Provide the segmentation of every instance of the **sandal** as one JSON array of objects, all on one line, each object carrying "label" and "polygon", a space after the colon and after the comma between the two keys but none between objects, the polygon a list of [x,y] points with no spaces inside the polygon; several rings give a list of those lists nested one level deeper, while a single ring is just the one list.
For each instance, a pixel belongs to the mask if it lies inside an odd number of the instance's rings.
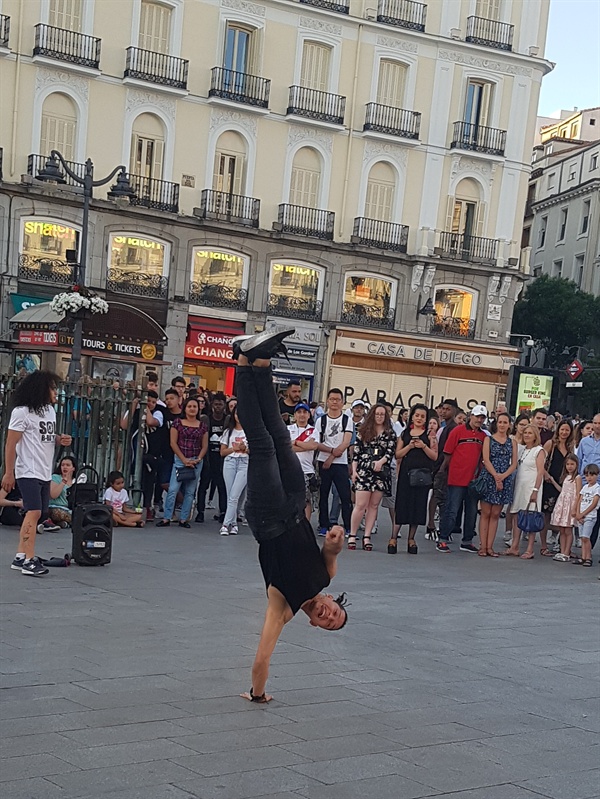
[{"label": "sandal", "polygon": [[365,551],[371,552],[373,548],[373,546],[371,542],[371,537],[369,536],[364,536],[362,539],[362,549]]},{"label": "sandal", "polygon": [[357,539],[356,536],[351,535],[348,539],[347,544],[347,548],[350,550],[356,550],[356,543]]},{"label": "sandal", "polygon": [[487,552],[487,551],[483,549],[479,549],[478,553],[478,556],[482,557],[486,557],[488,553]]},{"label": "sandal", "polygon": [[395,539],[390,539],[388,543],[388,545],[387,550],[388,554],[397,554],[397,540]]},{"label": "sandal", "polygon": [[594,564],[593,563],[592,559],[583,559],[581,565],[585,567],[590,567]]},{"label": "sandal", "polygon": [[547,548],[544,548],[540,549],[540,554],[541,556],[552,557],[554,553],[552,552]]},{"label": "sandal", "polygon": [[520,556],[522,560],[523,559],[529,560],[530,559],[534,559],[534,555],[533,553],[525,552]]},{"label": "sandal", "polygon": [[415,542],[414,539],[409,539],[407,542],[407,550],[408,554],[414,554],[414,555],[418,554],[418,547]]},{"label": "sandal", "polygon": [[492,549],[491,549],[487,551],[487,556],[494,558],[498,558],[499,557],[499,553],[496,552]]}]

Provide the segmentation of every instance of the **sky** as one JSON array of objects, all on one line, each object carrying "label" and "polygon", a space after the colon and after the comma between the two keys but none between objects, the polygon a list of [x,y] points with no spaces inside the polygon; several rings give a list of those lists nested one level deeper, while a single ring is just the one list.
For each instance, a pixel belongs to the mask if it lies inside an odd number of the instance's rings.
[{"label": "sky", "polygon": [[600,0],[550,0],[550,12],[548,33],[545,58],[556,63],[554,70],[543,79],[538,114],[542,116],[550,116],[560,109],[585,108],[600,106]]}]

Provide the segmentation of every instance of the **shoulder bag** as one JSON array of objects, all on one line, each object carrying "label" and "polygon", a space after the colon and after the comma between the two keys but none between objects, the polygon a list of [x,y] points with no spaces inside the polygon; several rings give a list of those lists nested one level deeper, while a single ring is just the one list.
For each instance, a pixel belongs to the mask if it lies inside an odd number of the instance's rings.
[{"label": "shoulder bag", "polygon": [[176,475],[178,483],[183,483],[195,480],[196,476],[196,472],[194,468],[190,467],[180,467],[176,469]]}]

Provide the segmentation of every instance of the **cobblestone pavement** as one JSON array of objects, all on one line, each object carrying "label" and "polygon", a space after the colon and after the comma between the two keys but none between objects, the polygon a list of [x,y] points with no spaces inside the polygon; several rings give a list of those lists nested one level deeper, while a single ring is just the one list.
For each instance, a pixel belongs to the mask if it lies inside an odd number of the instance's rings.
[{"label": "cobblestone pavement", "polygon": [[[269,688],[276,698],[268,707],[252,705],[237,696],[250,686],[250,669],[266,603],[254,542],[246,527],[238,537],[219,538],[215,522],[188,530],[116,530],[113,563],[104,568],[55,569],[47,579],[26,578],[8,568],[17,539],[15,529],[0,529],[2,624],[2,754],[0,795],[5,799],[243,799],[251,796],[272,799],[541,799],[589,799],[600,796],[599,572],[537,557],[534,561],[480,559],[468,553],[439,554],[420,536],[419,556],[385,554],[386,527],[376,536],[374,553],[343,551],[333,590],[347,590],[351,601],[349,625],[341,632],[329,633],[311,628],[302,613],[287,626],[273,658]],[[70,548],[70,536],[63,532],[38,538],[38,555],[62,554]]]}]

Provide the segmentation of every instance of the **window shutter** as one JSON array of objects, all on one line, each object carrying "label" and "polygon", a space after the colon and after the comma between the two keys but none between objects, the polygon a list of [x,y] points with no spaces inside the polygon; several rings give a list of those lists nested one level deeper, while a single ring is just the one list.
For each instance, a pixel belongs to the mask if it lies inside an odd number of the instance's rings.
[{"label": "window shutter", "polygon": [[322,91],[327,91],[329,84],[329,74],[330,48],[325,45],[318,44],[314,42],[305,41],[303,48],[303,54],[301,72],[301,86],[307,88]]},{"label": "window shutter", "polygon": [[130,163],[130,172],[133,174],[138,175],[142,174],[141,161],[141,153],[142,145],[141,138],[138,134],[134,133],[132,134]]},{"label": "window shutter", "polygon": [[493,20],[499,20],[500,0],[477,0],[476,4],[475,15],[482,18]]},{"label": "window shutter", "polygon": [[156,139],[158,140],[154,140],[153,155],[153,160],[151,174],[151,178],[162,179],[163,177],[163,170],[164,148],[164,141]]},{"label": "window shutter", "polygon": [[367,189],[365,205],[365,216],[368,218],[383,221],[390,221],[394,196],[394,185],[390,183],[376,180],[369,180],[367,184]]},{"label": "window shutter", "polygon": [[246,73],[254,75],[260,75],[262,48],[262,31],[258,30],[254,30],[250,32],[249,37]]},{"label": "window shutter", "polygon": [[489,125],[490,108],[492,87],[489,83],[483,84],[483,88],[480,112],[478,121],[480,125],[487,126]]},{"label": "window shutter", "polygon": [[140,48],[156,52],[167,54],[169,49],[171,8],[163,5],[143,0],[141,8],[140,25],[138,44]]},{"label": "window shutter", "polygon": [[75,150],[76,121],[58,116],[44,113],[42,117],[40,144],[40,150],[43,155],[48,155],[52,149],[59,150],[67,160],[74,160]]},{"label": "window shutter", "polygon": [[49,12],[49,25],[55,27],[76,32],[81,32],[82,4],[82,0],[51,0]]},{"label": "window shutter", "polygon": [[377,97],[377,103],[396,108],[403,108],[407,68],[398,62],[382,59],[380,63]]},{"label": "window shutter", "polygon": [[293,167],[292,171],[290,189],[290,204],[302,206],[310,208],[317,208],[320,178],[320,173],[315,171],[299,167]]},{"label": "window shutter", "polygon": [[454,196],[448,196],[446,215],[446,219],[445,230],[449,232],[458,232],[460,221],[460,203],[457,203]]},{"label": "window shutter", "polygon": [[240,155],[235,155],[219,151],[216,151],[215,164],[213,176],[213,190],[226,193],[243,194],[244,158]]},{"label": "window shutter", "polygon": [[475,228],[475,235],[479,237],[485,236],[486,208],[487,203],[480,201],[477,205],[477,214]]}]

